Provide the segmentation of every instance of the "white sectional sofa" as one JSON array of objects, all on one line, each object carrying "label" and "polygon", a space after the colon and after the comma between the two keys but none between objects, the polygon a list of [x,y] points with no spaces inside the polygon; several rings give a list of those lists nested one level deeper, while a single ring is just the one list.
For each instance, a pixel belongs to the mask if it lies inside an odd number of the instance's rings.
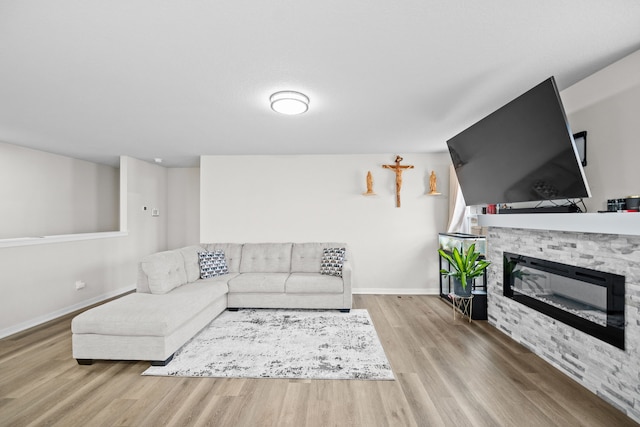
[{"label": "white sectional sofa", "polygon": [[[143,258],[139,265],[137,291],[86,311],[72,319],[73,357],[81,364],[91,364],[94,359],[121,360],[148,360],[154,365],[166,365],[178,349],[227,308],[234,310],[241,308],[286,308],[350,310],[352,305],[351,279],[352,268],[347,255],[342,263],[342,276],[320,274],[324,250],[331,248],[348,248],[344,243],[325,242],[321,243],[248,243],[206,244],[157,253]],[[199,252],[224,251],[228,273],[205,279],[200,278]]]}]

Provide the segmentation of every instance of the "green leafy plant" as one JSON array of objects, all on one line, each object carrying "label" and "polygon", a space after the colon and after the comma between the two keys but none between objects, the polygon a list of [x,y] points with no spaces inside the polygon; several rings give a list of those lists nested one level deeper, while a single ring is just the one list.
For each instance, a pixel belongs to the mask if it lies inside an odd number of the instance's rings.
[{"label": "green leafy plant", "polygon": [[455,248],[451,254],[448,253],[441,249],[438,250],[440,256],[449,262],[450,270],[442,269],[439,272],[444,276],[450,276],[459,279],[464,289],[466,289],[468,279],[472,279],[482,275],[484,271],[491,263],[483,259],[479,259],[481,254],[475,250],[475,244],[472,244],[466,252],[462,252]]}]

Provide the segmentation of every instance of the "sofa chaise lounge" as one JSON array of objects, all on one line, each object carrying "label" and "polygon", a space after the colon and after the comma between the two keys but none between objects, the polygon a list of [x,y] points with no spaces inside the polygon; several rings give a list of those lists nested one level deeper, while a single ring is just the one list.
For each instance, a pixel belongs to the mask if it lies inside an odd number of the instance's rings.
[{"label": "sofa chaise lounge", "polygon": [[[72,320],[72,334],[73,356],[80,364],[90,364],[95,360],[148,360],[154,365],[166,365],[177,350],[226,309],[260,308],[337,309],[348,312],[352,305],[351,279],[353,267],[346,257],[336,264],[335,257],[328,258],[328,254],[345,254],[347,244],[327,242],[323,243],[248,243],[206,244],[156,253],[143,258],[139,264],[136,292],[124,296],[81,313]],[[201,279],[201,253],[224,255],[224,274]]]}]

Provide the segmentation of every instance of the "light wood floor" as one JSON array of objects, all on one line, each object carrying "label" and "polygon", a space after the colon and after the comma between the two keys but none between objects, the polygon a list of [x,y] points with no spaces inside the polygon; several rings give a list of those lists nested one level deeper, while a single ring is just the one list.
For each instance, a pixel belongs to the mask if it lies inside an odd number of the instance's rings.
[{"label": "light wood floor", "polygon": [[207,425],[216,426],[580,426],[623,426],[636,424],[620,412],[484,322],[453,321],[451,307],[435,296],[354,296],[354,308],[368,308],[396,377],[396,381],[334,381],[211,379],[144,377],[140,375],[149,365],[144,362],[97,362],[90,366],[78,366],[71,356],[70,315],[0,341],[0,425],[123,426]]}]

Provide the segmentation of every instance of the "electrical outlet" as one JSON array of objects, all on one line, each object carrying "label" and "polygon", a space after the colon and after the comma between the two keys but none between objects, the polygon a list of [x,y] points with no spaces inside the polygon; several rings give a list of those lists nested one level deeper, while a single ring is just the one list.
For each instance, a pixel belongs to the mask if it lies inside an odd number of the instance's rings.
[{"label": "electrical outlet", "polygon": [[79,290],[85,288],[86,284],[86,283],[80,280],[79,280],[75,282],[75,283],[76,290]]}]

